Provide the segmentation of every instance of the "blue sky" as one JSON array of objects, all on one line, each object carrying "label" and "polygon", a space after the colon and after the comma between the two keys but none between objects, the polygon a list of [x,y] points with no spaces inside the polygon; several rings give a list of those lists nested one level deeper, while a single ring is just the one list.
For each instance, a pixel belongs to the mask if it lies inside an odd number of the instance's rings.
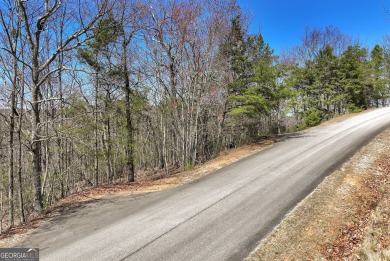
[{"label": "blue sky", "polygon": [[264,38],[277,53],[281,50],[290,46],[299,44],[299,38],[304,32],[306,26],[312,27],[324,27],[330,25],[340,28],[342,32],[351,36],[359,40],[362,45],[366,47],[371,47],[377,43],[381,43],[383,35],[390,34],[390,0],[321,0],[237,0],[236,3],[240,5],[244,11],[250,11],[254,16],[250,31],[253,32],[261,32]]}]

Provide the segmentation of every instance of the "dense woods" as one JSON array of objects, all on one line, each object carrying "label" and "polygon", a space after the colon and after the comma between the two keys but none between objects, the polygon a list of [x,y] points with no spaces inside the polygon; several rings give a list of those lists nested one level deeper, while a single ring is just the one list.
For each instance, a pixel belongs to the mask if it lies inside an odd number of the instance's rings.
[{"label": "dense woods", "polygon": [[61,0],[0,1],[0,198],[1,228],[12,228],[16,222],[25,222],[42,213],[60,199],[84,187],[110,183],[132,182],[170,174],[175,171],[189,169],[214,157],[230,147],[256,141],[265,136],[290,132],[313,126],[338,115],[389,105],[390,47],[389,40],[368,49],[335,27],[317,28],[303,28],[301,44],[277,56],[260,32],[252,35],[248,31],[248,16],[231,0],[179,0],[165,1],[143,0],[95,0],[91,1]]}]

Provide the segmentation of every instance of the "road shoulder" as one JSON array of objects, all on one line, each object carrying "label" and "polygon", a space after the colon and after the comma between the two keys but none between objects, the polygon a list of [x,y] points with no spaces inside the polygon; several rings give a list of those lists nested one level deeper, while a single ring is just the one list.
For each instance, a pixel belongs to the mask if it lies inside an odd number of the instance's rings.
[{"label": "road shoulder", "polygon": [[371,142],[360,150],[336,171],[325,179],[323,183],[294,209],[260,244],[247,260],[319,260],[325,258],[329,260],[361,260],[366,260],[370,257],[374,260],[390,260],[390,253],[389,249],[390,241],[390,223],[389,219],[390,193],[390,129],[377,136],[377,137]]}]

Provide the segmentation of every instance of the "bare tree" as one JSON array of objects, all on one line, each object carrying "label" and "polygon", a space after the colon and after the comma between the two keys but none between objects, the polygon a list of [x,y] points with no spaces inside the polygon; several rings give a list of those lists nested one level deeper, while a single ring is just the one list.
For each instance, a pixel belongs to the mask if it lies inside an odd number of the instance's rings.
[{"label": "bare tree", "polygon": [[[0,21],[3,33],[2,37],[4,44],[3,50],[7,51],[7,54],[11,56],[12,65],[9,71],[5,71],[10,82],[10,86],[9,119],[9,156],[8,160],[9,176],[9,193],[8,197],[9,205],[9,220],[8,224],[11,229],[14,225],[14,178],[15,166],[14,162],[15,130],[15,118],[17,115],[17,103],[18,81],[18,75],[19,71],[18,64],[18,54],[19,42],[21,26],[21,22],[19,18],[16,14],[18,13],[17,7],[9,3],[6,8],[0,10]],[[1,60],[4,67],[7,67],[7,62],[3,57]]]},{"label": "bare tree", "polygon": [[[107,8],[107,1],[95,1],[94,9],[88,9],[94,13],[86,15],[86,6],[91,4],[84,2],[80,3],[80,6],[76,6],[76,3],[69,3],[65,5],[62,1],[27,1],[17,0],[18,14],[21,17],[24,27],[23,33],[27,40],[29,48],[28,56],[24,62],[28,68],[31,74],[31,84],[30,82],[31,93],[30,104],[32,113],[31,130],[31,147],[33,168],[34,200],[34,209],[36,214],[42,213],[43,204],[41,184],[42,168],[42,141],[45,138],[42,132],[41,111],[41,105],[47,100],[43,100],[41,90],[42,86],[49,77],[63,68],[57,67],[47,71],[46,69],[57,59],[58,55],[64,52],[69,51],[79,46],[85,39],[85,33],[91,29],[99,18],[104,14]],[[43,32],[56,34],[52,30],[51,24],[55,19],[57,14],[67,15],[73,22],[72,26],[66,31],[68,35],[64,40],[51,49],[51,54],[46,57],[42,57],[42,45],[47,43],[43,43],[41,36]],[[74,20],[74,17],[83,18],[80,20]],[[58,12],[63,7],[66,11]]]},{"label": "bare tree", "polygon": [[292,54],[295,59],[302,64],[307,61],[312,61],[318,56],[319,52],[327,46],[331,46],[337,56],[339,56],[346,50],[348,46],[352,44],[352,38],[340,31],[338,27],[328,26],[324,28],[312,28],[306,27],[304,33],[301,37],[301,45],[292,48]]}]

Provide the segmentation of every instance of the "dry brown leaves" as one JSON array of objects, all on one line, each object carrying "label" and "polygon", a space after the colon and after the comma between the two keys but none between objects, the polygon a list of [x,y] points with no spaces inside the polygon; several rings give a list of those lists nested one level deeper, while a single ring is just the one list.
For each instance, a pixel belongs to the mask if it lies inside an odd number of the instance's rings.
[{"label": "dry brown leaves", "polygon": [[383,187],[383,183],[387,181],[387,177],[375,178],[365,181],[366,185],[369,190],[368,194],[366,198],[360,198],[356,200],[362,202],[361,207],[358,211],[355,216],[354,215],[355,220],[347,225],[339,229],[339,234],[333,243],[325,246],[326,250],[324,254],[328,260],[345,260],[345,257],[351,257],[354,249],[362,244],[364,239],[364,234],[369,224],[371,219],[372,213],[377,205],[381,199],[383,195],[383,191],[381,191],[381,187]]},{"label": "dry brown leaves", "polygon": [[[386,187],[390,187],[388,183],[390,176],[390,155],[384,155],[377,161],[378,167],[386,173],[382,176],[371,176],[365,180],[365,190],[356,201],[361,202],[361,206],[355,216],[355,220],[347,225],[339,229],[339,234],[332,244],[326,244],[324,255],[328,260],[353,260],[355,256],[353,254],[355,248],[361,246],[365,238],[365,234],[371,222],[373,212],[378,206],[382,199],[387,196]],[[381,245],[377,247],[384,249],[388,248],[390,244],[390,238],[385,235],[381,235]],[[389,214],[384,214],[382,222],[382,226],[385,228],[390,226]]]}]

